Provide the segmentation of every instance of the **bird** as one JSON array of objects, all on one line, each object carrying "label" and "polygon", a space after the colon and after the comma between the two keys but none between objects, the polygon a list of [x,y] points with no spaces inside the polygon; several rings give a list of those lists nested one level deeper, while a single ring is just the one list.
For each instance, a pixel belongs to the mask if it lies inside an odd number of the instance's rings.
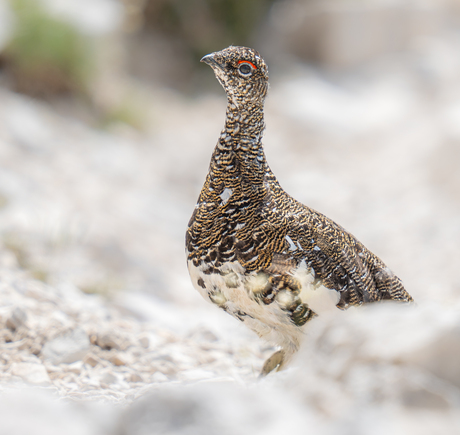
[{"label": "bird", "polygon": [[268,67],[258,52],[249,47],[231,46],[204,56],[201,61],[210,66],[227,94],[226,120],[212,155],[208,173],[186,231],[186,246],[187,264],[192,283],[205,299],[244,323],[260,337],[278,348],[262,365],[261,376],[286,368],[298,350],[304,336],[307,323],[329,308],[344,310],[350,307],[384,300],[413,301],[400,280],[381,260],[341,226],[319,212],[299,202],[283,190],[268,164],[262,142],[264,128],[264,104],[269,86]]}]

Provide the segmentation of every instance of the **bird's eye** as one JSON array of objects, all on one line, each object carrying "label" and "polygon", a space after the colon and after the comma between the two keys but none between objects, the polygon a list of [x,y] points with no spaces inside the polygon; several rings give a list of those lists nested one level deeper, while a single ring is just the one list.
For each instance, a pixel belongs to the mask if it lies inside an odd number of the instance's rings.
[{"label": "bird's eye", "polygon": [[238,70],[241,76],[246,77],[250,75],[253,71],[253,70],[257,69],[251,62],[247,61],[238,61],[239,65]]}]

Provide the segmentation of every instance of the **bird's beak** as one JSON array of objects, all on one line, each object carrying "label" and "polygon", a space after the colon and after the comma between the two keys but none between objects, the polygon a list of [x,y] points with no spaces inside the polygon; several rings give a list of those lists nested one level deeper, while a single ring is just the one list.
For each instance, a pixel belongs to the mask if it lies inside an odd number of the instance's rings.
[{"label": "bird's beak", "polygon": [[203,57],[200,61],[205,63],[214,68],[214,67],[218,67],[221,68],[221,65],[216,61],[214,57],[214,52]]}]

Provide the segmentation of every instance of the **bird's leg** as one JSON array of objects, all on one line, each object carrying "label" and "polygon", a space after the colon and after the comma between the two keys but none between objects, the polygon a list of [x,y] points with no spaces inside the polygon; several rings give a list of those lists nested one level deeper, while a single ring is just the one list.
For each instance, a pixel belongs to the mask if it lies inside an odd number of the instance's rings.
[{"label": "bird's leg", "polygon": [[296,296],[300,293],[301,287],[300,283],[296,279],[291,276],[287,275],[281,275],[277,274],[269,277],[268,281],[269,285],[268,291],[263,294],[263,302],[268,305],[273,302],[278,294],[282,290],[286,290],[290,292]]},{"label": "bird's leg", "polygon": [[293,323],[298,326],[302,326],[317,315],[314,311],[312,311],[306,303],[303,303],[299,295],[301,291],[301,285],[299,281],[290,275],[281,274],[271,275],[269,279],[270,287],[270,292],[263,300],[265,304],[272,303],[275,299],[283,309],[288,312]]},{"label": "bird's leg", "polygon": [[285,352],[282,350],[278,350],[269,357],[264,363],[261,371],[259,377],[263,377],[267,375],[271,372],[275,370],[277,371],[281,370],[283,365],[285,356]]},{"label": "bird's leg", "polygon": [[271,282],[272,286],[278,289],[286,289],[291,291],[295,294],[299,294],[301,289],[301,285],[298,280],[293,277],[289,275],[274,275],[269,278],[270,282]]}]

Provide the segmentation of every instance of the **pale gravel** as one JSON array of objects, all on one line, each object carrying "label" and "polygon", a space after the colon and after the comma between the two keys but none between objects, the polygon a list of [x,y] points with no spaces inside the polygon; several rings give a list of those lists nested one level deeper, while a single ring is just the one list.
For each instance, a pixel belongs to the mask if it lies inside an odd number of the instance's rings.
[{"label": "pale gravel", "polygon": [[[283,187],[296,198],[334,218],[386,261],[401,278],[419,305],[409,312],[393,307],[340,313],[334,318],[319,319],[308,332],[305,349],[291,369],[258,382],[258,370],[272,349],[232,319],[200,299],[189,282],[184,259],[184,232],[209,163],[211,151],[223,123],[225,100],[214,96],[191,100],[165,90],[144,90],[150,102],[148,130],[141,135],[122,125],[110,132],[97,131],[57,113],[49,106],[0,89],[0,346],[1,434],[29,434],[31,425],[40,433],[110,434],[177,433],[237,433],[244,426],[252,434],[314,428],[312,432],[332,434],[455,434],[459,432],[458,317],[460,241],[460,179],[458,175],[458,80],[433,80],[429,85],[413,71],[388,70],[357,81],[332,83],[302,65],[288,78],[274,76],[267,106],[266,154]],[[55,340],[68,341],[69,363],[54,362],[42,350]],[[75,342],[75,331],[84,330],[90,343]],[[79,346],[82,354],[71,353]]]}]

